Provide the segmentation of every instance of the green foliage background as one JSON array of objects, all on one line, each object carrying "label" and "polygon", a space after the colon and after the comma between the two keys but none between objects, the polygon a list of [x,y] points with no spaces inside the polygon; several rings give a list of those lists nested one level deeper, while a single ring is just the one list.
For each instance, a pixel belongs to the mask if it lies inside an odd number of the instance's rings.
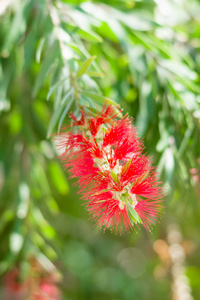
[{"label": "green foliage background", "polygon": [[[176,224],[182,236],[182,245],[190,245],[184,264],[193,299],[200,300],[200,241],[199,237],[200,215],[198,192],[198,183],[190,173],[190,169],[199,167],[197,160],[200,156],[200,79],[199,75],[200,41],[200,5],[198,1],[191,0],[173,1],[131,0],[87,1],[9,0],[0,5],[0,168],[0,271],[1,277],[18,262],[25,277],[30,253],[41,260],[50,260],[62,275],[60,287],[64,299],[138,299],[143,300],[172,299],[172,281],[171,264],[164,265],[154,246],[158,238],[168,242],[167,233],[171,224]],[[117,236],[101,229],[94,227],[79,199],[78,191],[56,158],[57,154],[50,136],[68,122],[67,115],[70,108],[78,115],[78,105],[84,105],[89,108],[100,108],[106,101],[118,104],[134,118],[134,123],[138,129],[139,136],[143,138],[147,152],[154,157],[154,161],[167,188],[164,216],[151,234],[142,229],[137,233],[133,232]],[[163,272],[157,272],[161,265]]]}]

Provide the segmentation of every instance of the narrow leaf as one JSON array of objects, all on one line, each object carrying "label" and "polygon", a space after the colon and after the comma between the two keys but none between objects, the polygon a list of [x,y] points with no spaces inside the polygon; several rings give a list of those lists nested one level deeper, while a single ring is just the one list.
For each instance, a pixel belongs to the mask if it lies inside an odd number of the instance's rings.
[{"label": "narrow leaf", "polygon": [[179,160],[185,150],[187,145],[188,145],[188,142],[190,137],[192,133],[194,128],[192,127],[193,128],[188,128],[185,133],[184,137],[180,146],[177,154],[177,157]]},{"label": "narrow leaf", "polygon": [[141,219],[133,207],[129,204],[128,207],[129,215],[130,213],[131,217],[135,223],[142,223],[142,220]]},{"label": "narrow leaf", "polygon": [[[61,114],[65,107],[67,100],[71,97],[73,90],[72,88],[67,94],[62,101],[62,102],[55,112],[53,114],[52,118],[51,118],[47,134],[47,137],[49,137],[53,130],[55,126],[58,121]],[[70,101],[67,106],[68,108],[69,110],[70,108],[71,103],[72,105],[72,101]]]},{"label": "narrow leaf", "polygon": [[132,158],[128,160],[123,169],[122,174],[123,174],[127,171],[131,164],[132,160]]},{"label": "narrow leaf", "polygon": [[116,111],[119,115],[120,116],[122,116],[120,111],[117,108],[118,104],[116,103],[111,99],[107,97],[102,96],[95,93],[82,90],[81,89],[81,93],[86,96],[89,97],[89,98],[94,100],[102,105],[102,104],[106,104],[104,103],[110,104],[114,106]]},{"label": "narrow leaf", "polygon": [[72,97],[65,108],[61,116],[58,127],[58,132],[59,132],[65,117],[66,117],[67,114],[70,108],[71,107],[74,100],[74,97]]},{"label": "narrow leaf", "polygon": [[78,35],[82,38],[90,42],[101,43],[103,42],[103,40],[101,36],[100,36],[96,33],[92,31],[89,32],[82,29],[79,29],[77,32]]},{"label": "narrow leaf", "polygon": [[92,71],[88,71],[87,74],[88,76],[93,77],[104,77],[104,73],[100,72]]},{"label": "narrow leaf", "polygon": [[119,180],[117,174],[113,171],[111,169],[111,173],[110,171],[113,181],[117,183],[118,181],[119,183]]},{"label": "narrow leaf", "polygon": [[41,55],[45,42],[45,38],[43,37],[42,37],[39,42],[39,44],[37,48],[36,55],[36,62],[39,63],[40,63]]},{"label": "narrow leaf", "polygon": [[34,98],[37,94],[40,88],[43,84],[50,69],[54,63],[55,61],[55,57],[57,57],[57,53],[58,49],[57,44],[56,42],[51,49],[50,48],[49,52],[45,58],[43,62],[39,73],[36,80],[33,90],[33,96]]},{"label": "narrow leaf", "polygon": [[88,59],[84,61],[79,70],[77,73],[77,76],[76,77],[78,78],[82,76],[88,69],[93,61],[96,57],[97,56],[93,56]]},{"label": "narrow leaf", "polygon": [[60,85],[63,81],[67,79],[67,77],[66,77],[62,79],[55,84],[51,87],[50,87],[49,91],[47,95],[47,99],[48,101],[50,97],[53,93]]}]

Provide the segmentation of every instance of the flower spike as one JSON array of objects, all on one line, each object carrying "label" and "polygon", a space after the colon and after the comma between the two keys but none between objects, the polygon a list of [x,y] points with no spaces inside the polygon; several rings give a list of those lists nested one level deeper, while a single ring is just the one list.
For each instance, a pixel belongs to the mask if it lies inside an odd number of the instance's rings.
[{"label": "flower spike", "polygon": [[143,145],[137,136],[136,128],[132,124],[132,119],[126,115],[120,120],[112,104],[103,107],[102,111],[94,116],[81,109],[81,117],[78,121],[72,113],[70,115],[72,122],[72,126],[66,128],[67,132],[60,133],[58,137],[58,147],[63,150],[60,156],[65,168],[69,170],[71,177],[77,178],[77,182],[83,195],[82,199],[86,201],[87,208],[97,225],[102,226],[106,229],[108,226],[112,230],[124,227],[126,231],[137,227],[141,223],[147,230],[151,230],[151,225],[157,221],[161,214],[163,193],[161,185],[158,181],[155,169],[151,165],[150,159],[146,155],[142,154],[143,149]]}]

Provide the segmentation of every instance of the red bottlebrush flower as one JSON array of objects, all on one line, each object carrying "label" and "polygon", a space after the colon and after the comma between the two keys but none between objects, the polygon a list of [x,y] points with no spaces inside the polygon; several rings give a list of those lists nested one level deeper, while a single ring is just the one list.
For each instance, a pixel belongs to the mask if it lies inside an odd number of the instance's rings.
[{"label": "red bottlebrush flower", "polygon": [[63,150],[60,156],[65,168],[69,170],[71,176],[77,178],[82,193],[88,209],[97,225],[112,229],[124,226],[127,231],[131,228],[135,228],[139,223],[143,224],[146,229],[150,230],[152,224],[156,222],[160,215],[161,211],[161,199],[163,195],[161,186],[157,179],[155,171],[148,157],[142,153],[143,149],[142,143],[137,136],[136,129],[132,124],[132,120],[127,116],[119,119],[112,105],[103,108],[102,112],[94,116],[81,110],[81,120],[77,120],[72,114],[72,126],[67,128],[67,132],[59,134],[57,146]]},{"label": "red bottlebrush flower", "polygon": [[27,279],[26,281],[22,281],[21,282],[19,274],[20,275],[19,269],[15,267],[15,268],[8,272],[5,276],[3,282],[3,288],[2,299],[5,300],[13,300],[11,299],[21,300],[25,299],[27,295]]},{"label": "red bottlebrush flower", "polygon": [[36,259],[32,257],[29,262],[30,262],[29,271],[26,275],[26,277],[22,282],[20,279],[20,269],[15,267],[15,268],[7,273],[4,280],[3,294],[1,299],[6,300],[25,300],[29,299],[34,300],[61,300],[61,294],[57,286],[58,278],[58,273],[54,272],[47,272],[40,264]]}]

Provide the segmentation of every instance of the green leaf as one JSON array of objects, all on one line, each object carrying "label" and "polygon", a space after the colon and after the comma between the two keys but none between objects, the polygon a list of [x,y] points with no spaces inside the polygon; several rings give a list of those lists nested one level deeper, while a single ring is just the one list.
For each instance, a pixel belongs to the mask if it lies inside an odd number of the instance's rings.
[{"label": "green leaf", "polygon": [[132,207],[129,203],[128,208],[129,215],[134,223],[142,223],[142,220],[141,219],[133,207]]},{"label": "green leaf", "polygon": [[67,106],[65,108],[60,118],[60,120],[58,126],[58,132],[59,132],[64,120],[64,119],[66,116],[70,108],[71,107],[74,100],[74,97],[72,97],[70,101],[69,101]]},{"label": "green leaf", "polygon": [[75,35],[82,39],[83,39],[90,42],[98,43],[102,43],[103,41],[102,37],[100,35],[88,28],[87,27],[87,32],[84,28],[80,28],[80,26],[83,24],[79,24],[79,28],[77,25],[68,24],[70,23],[68,22],[65,27],[66,27],[66,31],[70,33],[71,35],[75,36]]},{"label": "green leaf", "polygon": [[8,29],[1,51],[3,55],[3,56],[7,57],[12,49],[14,47],[18,44],[15,43],[21,38],[24,33],[26,29],[27,24],[26,24],[29,17],[29,14],[33,4],[33,2],[29,1],[24,1],[24,3],[22,6],[18,5],[16,6],[18,10],[16,10],[12,21],[8,27]]},{"label": "green leaf", "polygon": [[100,43],[104,42],[103,41],[102,37],[95,33],[96,32],[91,31],[89,32],[82,29],[78,29],[77,32],[78,35],[82,38],[90,42]]},{"label": "green leaf", "polygon": [[[60,105],[54,113],[51,119],[48,130],[47,135],[48,139],[49,138],[56,124],[57,123],[62,112],[65,108],[66,103],[68,99],[72,96],[73,91],[73,87],[67,94],[62,101],[62,103]],[[68,110],[69,110],[74,99],[74,97],[73,96],[70,102],[69,100],[69,103],[67,105]]]},{"label": "green leaf", "polygon": [[188,80],[196,80],[197,78],[197,73],[192,70],[185,64],[184,63],[173,60],[165,59],[163,59],[159,61],[159,65],[173,73],[179,77],[183,77],[187,79]]},{"label": "green leaf", "polygon": [[42,37],[39,42],[36,52],[36,62],[39,63],[40,63],[42,51],[45,43],[45,37]]},{"label": "green leaf", "polygon": [[93,61],[96,57],[97,56],[93,56],[88,59],[84,61],[79,70],[77,73],[76,78],[77,78],[81,77],[85,72],[86,74],[86,72],[92,63]]},{"label": "green leaf", "polygon": [[119,182],[119,180],[117,174],[113,171],[112,170],[110,171],[113,181],[117,183]]},{"label": "green leaf", "polygon": [[118,108],[117,109],[118,104],[116,103],[111,99],[107,97],[102,96],[95,93],[82,90],[80,92],[84,95],[94,100],[102,105],[106,103],[108,104],[112,104],[115,108],[116,112],[120,115],[118,116],[122,116],[122,115]]},{"label": "green leaf", "polygon": [[192,91],[199,94],[200,93],[200,89],[199,86],[192,81],[184,78],[180,76],[177,76],[180,82],[187,87]]},{"label": "green leaf", "polygon": [[135,43],[136,41],[143,45],[148,49],[155,53],[158,53],[158,51],[162,53],[164,57],[174,59],[174,60],[178,59],[178,56],[176,52],[173,48],[167,45],[167,43],[164,43],[154,36],[148,34],[148,35],[142,32],[138,32],[134,31],[131,35],[131,39],[133,39]]},{"label": "green leaf", "polygon": [[124,174],[130,166],[132,161],[132,157],[130,160],[128,160],[123,169],[122,174]]},{"label": "green leaf", "polygon": [[56,90],[61,84],[62,82],[63,84],[63,80],[64,81],[68,78],[66,77],[62,79],[55,84],[56,85],[51,86],[49,91],[47,95],[47,99],[48,101],[51,95],[52,95],[55,90],[56,92]]},{"label": "green leaf", "polygon": [[121,11],[121,16],[119,16],[119,20],[125,24],[127,26],[135,31],[142,31],[142,32],[146,31],[151,30],[153,26],[153,22],[147,19],[145,15],[139,14],[137,12],[133,13],[122,13]]},{"label": "green leaf", "polygon": [[55,61],[55,57],[59,56],[58,55],[58,47],[57,43],[54,43],[53,47],[48,51],[48,53],[43,62],[39,73],[36,80],[33,90],[32,94],[34,98],[37,94],[39,90],[44,83],[45,80],[48,73]]},{"label": "green leaf", "polygon": [[194,129],[193,126],[192,128],[188,128],[185,133],[184,137],[180,146],[177,154],[177,157],[179,160],[185,150],[188,144],[189,139]]},{"label": "green leaf", "polygon": [[105,76],[104,73],[93,71],[88,71],[87,74],[88,76],[93,77],[104,77]]},{"label": "green leaf", "polygon": [[34,20],[25,41],[24,46],[24,59],[25,57],[24,65],[24,69],[26,70],[34,60],[35,47],[36,41],[37,43],[38,27],[40,26],[40,22],[41,16],[39,13],[36,18]]}]

